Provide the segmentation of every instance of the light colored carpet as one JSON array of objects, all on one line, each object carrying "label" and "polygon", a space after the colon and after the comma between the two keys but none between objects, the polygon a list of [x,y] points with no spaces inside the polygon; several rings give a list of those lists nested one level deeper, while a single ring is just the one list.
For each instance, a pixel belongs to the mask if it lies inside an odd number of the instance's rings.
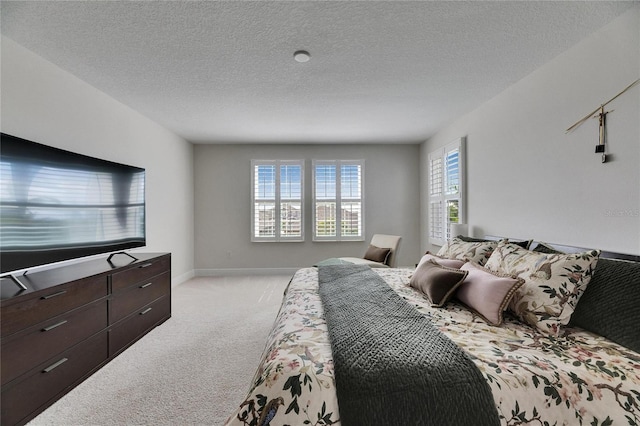
[{"label": "light colored carpet", "polygon": [[172,296],[172,318],[148,334],[29,423],[29,426],[52,425],[58,426],[173,425],[222,425],[227,418],[245,398],[265,345],[267,337],[279,308],[289,276],[248,277],[197,277],[174,288]]}]

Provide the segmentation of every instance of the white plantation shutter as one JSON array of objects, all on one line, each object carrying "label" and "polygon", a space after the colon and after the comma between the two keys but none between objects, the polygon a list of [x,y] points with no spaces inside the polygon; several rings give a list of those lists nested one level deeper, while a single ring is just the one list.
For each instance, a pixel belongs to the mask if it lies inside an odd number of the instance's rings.
[{"label": "white plantation shutter", "polygon": [[364,236],[364,215],[363,184],[364,160],[313,160],[313,240],[321,241],[362,240]]},{"label": "white plantation shutter", "polygon": [[442,201],[430,201],[429,222],[429,237],[430,241],[434,244],[438,244],[446,238],[444,238],[443,217],[443,205]]},{"label": "white plantation shutter", "polygon": [[253,222],[252,240],[260,238],[268,239],[276,237],[275,221],[276,205],[275,193],[276,181],[276,168],[275,164],[255,164],[252,166],[253,172],[253,192],[252,196],[253,200],[253,210],[252,214]]},{"label": "white plantation shutter", "polygon": [[341,162],[340,169],[340,213],[341,211],[340,224],[341,236],[344,239],[351,237],[358,239],[363,238],[362,191],[362,163],[355,163]]},{"label": "white plantation shutter", "polygon": [[338,220],[336,212],[337,202],[336,182],[337,174],[337,165],[332,163],[324,164],[317,164],[315,161],[313,165],[314,176],[313,180],[314,184],[314,207],[313,212],[314,216],[313,220],[314,226],[314,239],[323,238],[331,238],[335,239],[337,235],[337,229]]},{"label": "white plantation shutter", "polygon": [[302,164],[290,164],[286,163],[280,165],[280,230],[281,237],[295,239],[302,239],[303,232],[302,223],[302,201]]},{"label": "white plantation shutter", "polygon": [[429,165],[429,186],[428,236],[430,244],[442,245],[452,237],[450,227],[450,223],[464,223],[464,205],[463,201],[464,191],[464,139],[461,138],[442,148],[430,153],[428,157]]},{"label": "white plantation shutter", "polygon": [[445,148],[444,164],[446,188],[446,192],[448,195],[459,194],[460,176],[460,147],[456,145],[455,147]]},{"label": "white plantation shutter", "polygon": [[433,243],[439,242],[445,239],[443,224],[443,160],[441,150],[436,152],[429,154],[429,240]]},{"label": "white plantation shutter", "polygon": [[304,241],[303,209],[304,167],[302,160],[252,160],[252,212],[251,241]]},{"label": "white plantation shutter", "polygon": [[454,143],[445,147],[444,156],[445,203],[446,201],[445,221],[446,241],[456,236],[451,235],[450,223],[462,223],[460,216],[461,200],[460,186],[461,178],[461,143]]},{"label": "white plantation shutter", "polygon": [[446,218],[445,223],[446,239],[447,241],[453,237],[456,235],[451,235],[451,228],[450,224],[455,223],[462,223],[459,217],[459,211],[460,201],[456,199],[449,199],[446,203],[446,208],[445,212]]}]

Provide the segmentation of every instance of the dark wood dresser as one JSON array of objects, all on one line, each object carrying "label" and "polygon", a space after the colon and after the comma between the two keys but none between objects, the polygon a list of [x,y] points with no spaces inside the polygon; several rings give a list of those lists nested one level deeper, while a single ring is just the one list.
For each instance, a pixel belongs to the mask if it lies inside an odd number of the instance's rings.
[{"label": "dark wood dresser", "polygon": [[3,278],[1,284],[0,320],[1,338],[0,358],[1,362],[1,425],[8,426],[25,424],[155,327],[171,317],[171,254],[141,254],[135,253],[137,261],[124,254],[117,254],[109,261],[104,257],[17,277],[29,289],[21,291],[10,279]]}]

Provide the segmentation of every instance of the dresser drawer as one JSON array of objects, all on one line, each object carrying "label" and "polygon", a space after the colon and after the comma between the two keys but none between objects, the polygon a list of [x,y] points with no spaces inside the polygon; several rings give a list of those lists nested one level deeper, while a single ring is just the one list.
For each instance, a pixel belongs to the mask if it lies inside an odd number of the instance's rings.
[{"label": "dresser drawer", "polygon": [[106,330],[70,350],[61,354],[28,375],[19,382],[2,391],[1,404],[1,424],[6,425],[12,425],[23,420],[25,416],[52,403],[54,398],[81,379],[107,359],[108,355],[108,347]]},{"label": "dresser drawer", "polygon": [[148,280],[157,275],[170,270],[170,257],[167,256],[160,259],[145,262],[139,265],[121,272],[116,273],[112,275],[112,292],[115,293],[120,290],[142,282],[143,281]]},{"label": "dresser drawer", "polygon": [[154,277],[150,280],[146,280],[124,291],[116,293],[111,301],[110,323],[113,324],[129,315],[140,308],[165,295],[169,295],[171,290],[170,275],[167,271],[166,273]]},{"label": "dresser drawer", "polygon": [[25,300],[2,307],[1,314],[1,333],[3,338],[56,316],[99,299],[108,295],[108,284],[106,276],[96,276],[53,287]]},{"label": "dresser drawer", "polygon": [[113,356],[136,341],[154,327],[171,316],[171,297],[168,295],[145,307],[138,310],[137,313],[119,323],[110,330],[109,341],[109,355]]},{"label": "dresser drawer", "polygon": [[58,354],[107,327],[108,323],[107,308],[107,301],[105,300],[86,309],[82,309],[68,315],[62,315],[41,324],[30,332],[10,339],[5,339],[2,346],[1,368],[0,372],[2,386],[37,365]]}]

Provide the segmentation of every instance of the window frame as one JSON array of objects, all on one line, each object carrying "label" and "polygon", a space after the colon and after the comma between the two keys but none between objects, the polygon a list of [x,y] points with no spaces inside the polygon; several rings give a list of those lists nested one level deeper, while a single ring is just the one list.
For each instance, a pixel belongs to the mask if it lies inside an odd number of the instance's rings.
[{"label": "window frame", "polygon": [[[365,190],[364,186],[365,176],[365,160],[361,159],[357,160],[325,160],[313,159],[312,165],[312,240],[316,242],[362,241],[365,241]],[[324,202],[336,202],[336,235],[326,236],[321,236],[317,235],[317,204]],[[316,180],[317,167],[322,165],[335,166],[336,170],[336,178],[335,199],[323,199],[319,200],[317,197],[317,178]],[[360,202],[359,235],[342,235],[342,202]],[[352,166],[354,165],[360,167],[359,197],[343,198],[341,191],[342,166]]]},{"label": "window frame", "polygon": [[[305,238],[305,216],[304,212],[305,208],[305,196],[304,198],[305,186],[304,180],[305,174],[305,160],[278,160],[251,160],[251,242],[304,242]],[[283,199],[281,191],[281,166],[294,165],[300,166],[300,198],[285,198],[285,200],[299,202],[300,206],[300,235],[292,236],[283,235],[281,227],[282,221],[282,205]],[[274,205],[275,227],[273,236],[256,236],[256,203],[261,202],[267,202],[273,201]],[[256,199],[256,172],[258,166],[274,166],[275,170],[274,195],[274,199]]]},{"label": "window frame", "polygon": [[[428,180],[427,187],[428,203],[427,214],[428,240],[430,244],[442,246],[451,238],[450,223],[466,223],[466,204],[465,200],[466,194],[466,166],[465,137],[455,140],[443,147],[428,153]],[[454,181],[451,175],[447,173],[449,155],[454,151],[458,152],[457,160],[458,166],[457,188],[453,191],[447,191]],[[450,221],[448,205],[452,202],[457,202],[458,208],[457,212],[458,216],[457,222]],[[438,169],[434,169],[434,163]]]}]

